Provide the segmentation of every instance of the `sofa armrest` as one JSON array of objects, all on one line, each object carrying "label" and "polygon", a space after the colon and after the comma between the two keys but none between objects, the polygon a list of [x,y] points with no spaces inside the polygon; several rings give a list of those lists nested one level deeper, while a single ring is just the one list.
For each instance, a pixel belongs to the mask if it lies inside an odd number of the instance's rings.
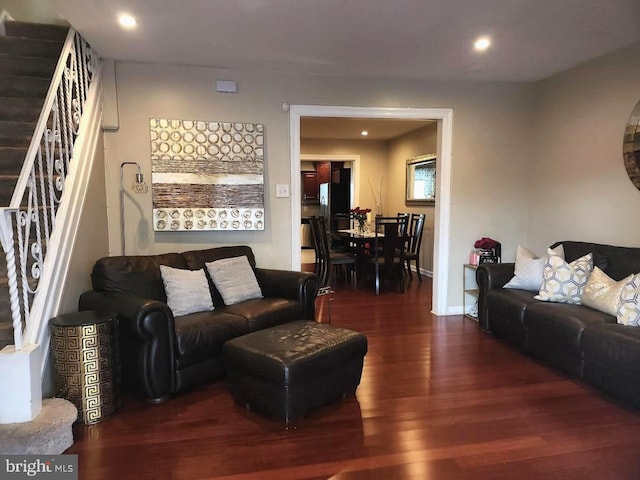
[{"label": "sofa armrest", "polygon": [[319,279],[315,274],[311,273],[282,270],[255,268],[255,274],[263,294],[266,297],[275,297],[291,299],[299,301],[303,306],[305,314],[305,318],[309,320],[315,320],[315,301],[319,287]]},{"label": "sofa armrest", "polygon": [[479,291],[478,296],[478,317],[479,323],[483,330],[488,331],[488,310],[486,296],[489,290],[502,288],[514,275],[515,263],[492,263],[490,264],[482,264],[478,266],[476,273],[476,279]]},{"label": "sofa armrest", "polygon": [[175,362],[174,349],[176,344],[174,316],[168,306],[164,303],[117,292],[104,292],[88,291],[81,295],[79,301],[79,310],[107,310],[117,312],[119,321],[120,349],[123,379],[129,390],[142,396],[148,401],[156,403],[166,399],[174,391],[175,377],[174,379]]}]

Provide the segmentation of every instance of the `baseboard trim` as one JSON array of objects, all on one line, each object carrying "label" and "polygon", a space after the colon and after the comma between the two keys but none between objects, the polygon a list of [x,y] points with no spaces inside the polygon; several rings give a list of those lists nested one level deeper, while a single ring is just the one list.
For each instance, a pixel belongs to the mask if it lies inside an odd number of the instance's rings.
[{"label": "baseboard trim", "polygon": [[[421,268],[420,269],[420,274],[423,276],[430,277],[428,278],[433,278],[433,273],[432,271]],[[417,271],[414,265],[411,265],[410,268],[411,272],[415,273]]]}]

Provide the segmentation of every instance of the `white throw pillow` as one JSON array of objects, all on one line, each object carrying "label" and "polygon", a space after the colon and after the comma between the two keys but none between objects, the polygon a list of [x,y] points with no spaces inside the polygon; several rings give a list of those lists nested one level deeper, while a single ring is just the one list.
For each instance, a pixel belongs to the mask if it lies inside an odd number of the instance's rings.
[{"label": "white throw pillow", "polygon": [[623,287],[620,296],[620,300],[617,315],[617,323],[629,326],[640,326],[640,274],[634,274],[631,278]]},{"label": "white throw pillow", "polygon": [[222,297],[225,305],[232,305],[247,300],[259,298],[263,298],[262,292],[247,257],[243,255],[239,257],[234,257],[217,260],[213,262],[204,263],[215,285]]},{"label": "white throw pillow", "polygon": [[616,316],[619,306],[621,293],[624,286],[632,279],[633,274],[620,281],[616,281],[611,278],[596,266],[590,275],[581,297],[581,304],[611,315]]},{"label": "white throw pillow", "polygon": [[548,249],[548,259],[543,272],[543,282],[538,295],[533,298],[543,301],[576,304],[580,304],[583,290],[593,269],[593,255],[590,253],[570,263],[568,263],[559,255]]},{"label": "white throw pillow", "polygon": [[[547,263],[548,255],[539,258],[529,250],[518,245],[515,263],[514,276],[503,288],[512,288],[533,291],[539,291],[543,281],[543,273],[545,264]],[[564,259],[564,250],[562,244],[551,250]]]},{"label": "white throw pillow", "polygon": [[179,269],[161,265],[160,270],[167,298],[167,304],[172,311],[174,316],[179,316],[191,313],[214,310],[213,304],[208,282],[205,273],[203,269],[197,270],[193,270]]}]

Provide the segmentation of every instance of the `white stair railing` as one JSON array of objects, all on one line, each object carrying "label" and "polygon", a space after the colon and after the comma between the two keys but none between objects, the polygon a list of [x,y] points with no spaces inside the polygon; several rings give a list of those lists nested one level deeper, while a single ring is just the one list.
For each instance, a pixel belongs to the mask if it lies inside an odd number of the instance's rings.
[{"label": "white stair railing", "polygon": [[[19,178],[9,206],[0,208],[0,240],[6,256],[8,282],[14,337],[14,349],[19,352],[23,346],[25,329],[40,330],[40,325],[33,327],[31,315],[34,299],[41,288],[41,280],[48,250],[54,251],[58,247],[51,242],[57,215],[68,178],[77,166],[72,164],[80,127],[85,111],[85,106],[92,82],[98,77],[100,60],[87,43],[78,33],[71,29],[68,34],[59,60]],[[44,319],[32,319],[41,325]]]}]

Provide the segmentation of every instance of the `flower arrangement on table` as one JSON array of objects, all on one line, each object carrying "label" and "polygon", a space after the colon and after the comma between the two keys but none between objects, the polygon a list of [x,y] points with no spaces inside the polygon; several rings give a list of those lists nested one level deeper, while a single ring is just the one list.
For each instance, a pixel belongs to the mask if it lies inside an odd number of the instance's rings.
[{"label": "flower arrangement on table", "polygon": [[500,261],[501,253],[501,246],[500,242],[488,237],[483,237],[482,239],[476,240],[474,244],[474,248],[479,250],[479,263],[495,263]]},{"label": "flower arrangement on table", "polygon": [[367,215],[371,212],[371,208],[363,208],[357,207],[350,210],[350,217],[358,223],[358,227],[360,232],[364,232],[366,227]]}]

